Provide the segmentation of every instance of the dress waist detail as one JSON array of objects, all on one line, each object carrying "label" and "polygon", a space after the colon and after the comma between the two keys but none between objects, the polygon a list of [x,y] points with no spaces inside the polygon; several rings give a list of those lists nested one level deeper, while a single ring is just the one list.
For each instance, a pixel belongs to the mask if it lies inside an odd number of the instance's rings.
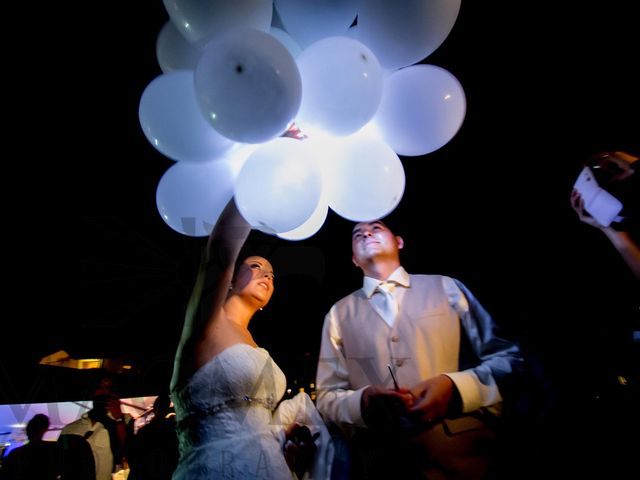
[{"label": "dress waist detail", "polygon": [[203,417],[213,416],[224,410],[244,408],[255,407],[262,407],[270,411],[274,410],[276,403],[273,395],[269,395],[265,398],[252,397],[248,395],[244,395],[240,397],[233,397],[219,403],[197,411],[187,413],[184,418],[179,419],[176,424],[177,429],[187,428],[192,425],[194,421],[197,421]]}]

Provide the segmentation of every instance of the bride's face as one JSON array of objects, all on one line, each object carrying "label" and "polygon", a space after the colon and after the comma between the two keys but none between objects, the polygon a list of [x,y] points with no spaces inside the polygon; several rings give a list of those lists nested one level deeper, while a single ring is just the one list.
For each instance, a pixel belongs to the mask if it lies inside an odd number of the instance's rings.
[{"label": "bride's face", "polygon": [[269,261],[262,257],[258,256],[251,256],[246,258],[239,267],[236,275],[235,288],[236,293],[256,299],[261,307],[268,303],[274,291],[274,277],[273,268]]}]

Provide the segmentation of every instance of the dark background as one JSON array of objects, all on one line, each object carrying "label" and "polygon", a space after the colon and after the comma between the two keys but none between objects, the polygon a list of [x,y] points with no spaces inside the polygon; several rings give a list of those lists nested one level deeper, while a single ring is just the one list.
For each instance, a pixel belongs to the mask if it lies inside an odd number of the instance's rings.
[{"label": "dark background", "polygon": [[[519,409],[550,424],[569,415],[617,415],[615,423],[622,426],[632,417],[620,404],[618,375],[629,375],[635,360],[629,357],[630,330],[638,323],[638,284],[602,233],[578,221],[568,201],[571,188],[583,161],[599,151],[624,150],[640,155],[637,16],[632,2],[481,2],[465,0],[450,36],[425,62],[445,67],[459,79],[467,96],[467,114],[461,130],[446,146],[426,156],[403,158],[407,182],[404,197],[388,221],[405,240],[403,263],[409,272],[446,274],[464,281],[531,361],[533,379]],[[137,119],[138,100],[147,84],[161,72],[155,58],[155,38],[168,17],[160,0],[147,1],[93,2],[50,12],[34,5],[33,11],[8,14],[14,28],[5,61],[7,151],[4,156],[5,288],[0,371],[1,403],[65,400],[87,390],[83,383],[35,366],[40,358],[63,348],[75,357],[124,357],[136,370],[121,380],[125,393],[154,395],[167,386],[173,357],[203,238],[185,237],[173,231],[161,219],[154,204],[157,182],[172,162],[158,152],[145,139]],[[350,223],[331,212],[322,230],[307,241],[289,242],[254,232],[251,242],[273,261],[277,273],[276,292],[269,306],[251,321],[256,340],[269,350],[291,380],[313,378],[323,316],[332,303],[360,286],[361,275],[350,262]]]}]

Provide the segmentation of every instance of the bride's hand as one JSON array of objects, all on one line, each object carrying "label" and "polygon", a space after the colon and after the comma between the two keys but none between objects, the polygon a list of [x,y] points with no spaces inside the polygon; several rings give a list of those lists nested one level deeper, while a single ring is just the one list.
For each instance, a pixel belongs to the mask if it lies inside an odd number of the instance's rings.
[{"label": "bride's hand", "polygon": [[303,474],[312,464],[317,449],[314,440],[318,437],[319,433],[312,436],[308,427],[295,423],[285,431],[286,439],[284,446],[284,453],[285,459],[290,469],[296,474],[298,478],[302,478]]}]

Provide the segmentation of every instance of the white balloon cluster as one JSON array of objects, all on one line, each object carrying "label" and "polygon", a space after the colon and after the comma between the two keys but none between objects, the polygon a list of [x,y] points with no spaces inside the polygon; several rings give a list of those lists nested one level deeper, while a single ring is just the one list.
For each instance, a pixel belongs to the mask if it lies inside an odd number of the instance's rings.
[{"label": "white balloon cluster", "polygon": [[434,151],[449,142],[461,127],[467,107],[463,88],[451,73],[436,65],[418,64],[435,50],[450,33],[459,12],[461,0],[163,0],[170,19],[157,36],[156,53],[162,74],[148,84],[139,102],[139,121],[148,140],[158,151],[176,162],[165,173],[157,186],[156,201],[161,216],[172,229],[189,236],[207,236],[225,204],[233,195],[242,215],[254,228],[292,240],[308,239],[322,227],[329,209],[352,221],[366,221],[386,216],[399,204],[405,189],[405,172],[399,156],[420,156]]}]

